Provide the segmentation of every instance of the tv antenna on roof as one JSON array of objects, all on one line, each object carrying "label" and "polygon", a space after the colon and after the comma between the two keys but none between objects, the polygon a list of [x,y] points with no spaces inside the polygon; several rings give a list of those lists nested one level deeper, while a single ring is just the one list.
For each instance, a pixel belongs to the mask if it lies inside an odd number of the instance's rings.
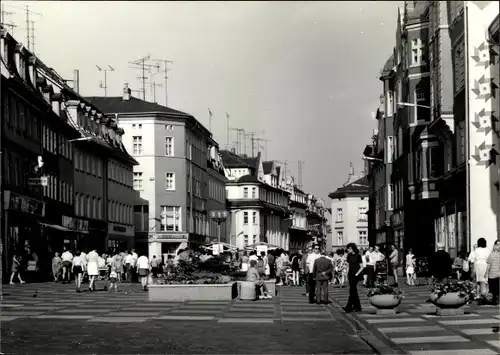
[{"label": "tv antenna on roof", "polygon": [[109,65],[106,67],[108,68],[104,67],[102,68],[97,65],[96,66],[97,70],[101,72],[104,72],[104,83],[102,82],[100,82],[99,87],[103,89],[104,89],[104,97],[107,97],[107,72],[110,71],[115,71],[114,68]]}]

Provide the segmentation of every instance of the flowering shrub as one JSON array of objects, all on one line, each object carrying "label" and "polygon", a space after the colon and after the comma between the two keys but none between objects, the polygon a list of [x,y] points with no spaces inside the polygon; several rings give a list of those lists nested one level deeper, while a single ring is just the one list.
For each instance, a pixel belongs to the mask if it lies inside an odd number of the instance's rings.
[{"label": "flowering shrub", "polygon": [[459,297],[463,298],[467,298],[468,301],[474,299],[476,292],[476,286],[473,282],[469,281],[460,281],[448,279],[446,281],[440,282],[435,282],[431,289],[432,293],[436,294],[438,299],[439,298],[448,293],[458,293]]},{"label": "flowering shrub", "polygon": [[377,283],[374,288],[371,288],[366,296],[371,297],[377,295],[392,295],[395,297],[393,298],[398,298],[402,297],[402,292],[399,288],[390,286],[387,283],[383,282],[384,283]]}]

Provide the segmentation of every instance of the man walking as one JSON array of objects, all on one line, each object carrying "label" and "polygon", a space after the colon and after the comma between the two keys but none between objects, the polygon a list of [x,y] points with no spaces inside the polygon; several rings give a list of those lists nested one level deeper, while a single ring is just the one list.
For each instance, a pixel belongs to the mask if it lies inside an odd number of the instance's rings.
[{"label": "man walking", "polygon": [[328,284],[331,276],[333,272],[333,265],[331,260],[326,257],[326,252],[322,251],[319,258],[314,261],[313,268],[313,273],[316,284],[316,304],[329,304]]},{"label": "man walking", "polygon": [[436,281],[441,282],[451,276],[452,272],[452,266],[453,262],[448,252],[445,251],[445,247],[443,243],[438,243],[437,246],[438,250],[434,254],[431,260],[430,265],[431,274],[435,279]]},{"label": "man walking", "polygon": [[313,248],[313,252],[308,255],[306,261],[306,268],[307,276],[309,303],[313,304],[314,302],[315,304],[315,289],[316,285],[313,272],[314,270],[314,262],[320,257],[319,250],[319,246],[315,245]]}]

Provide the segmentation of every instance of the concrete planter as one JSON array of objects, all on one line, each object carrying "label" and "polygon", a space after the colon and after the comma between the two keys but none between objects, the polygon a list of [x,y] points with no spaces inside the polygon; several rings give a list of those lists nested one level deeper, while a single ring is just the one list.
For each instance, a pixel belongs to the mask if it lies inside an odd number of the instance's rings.
[{"label": "concrete planter", "polygon": [[371,306],[372,305],[378,309],[394,309],[399,306],[403,298],[399,296],[395,297],[394,295],[388,294],[386,295],[376,295],[372,296],[369,298]]},{"label": "concrete planter", "polygon": [[[275,296],[277,295],[276,286],[276,280],[274,279],[270,280],[266,280],[265,283],[270,295],[274,297]],[[240,285],[241,281],[236,282],[238,283],[237,289],[240,290]]]},{"label": "concrete planter", "polygon": [[214,301],[231,300],[236,297],[237,293],[236,283],[232,282],[226,284],[189,284],[157,285],[148,285],[148,297],[150,301],[169,301],[173,302],[196,301]]},{"label": "concrete planter", "polygon": [[460,297],[458,292],[450,292],[445,294],[438,298],[437,294],[433,293],[430,296],[431,302],[439,308],[444,309],[457,309],[463,306],[467,303],[468,299],[467,297]]}]

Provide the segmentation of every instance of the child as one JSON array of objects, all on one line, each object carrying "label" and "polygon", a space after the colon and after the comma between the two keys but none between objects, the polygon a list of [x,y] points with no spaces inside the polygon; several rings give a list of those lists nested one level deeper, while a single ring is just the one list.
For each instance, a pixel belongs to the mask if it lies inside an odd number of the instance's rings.
[{"label": "child", "polygon": [[264,281],[260,279],[260,276],[258,271],[256,267],[257,265],[257,261],[255,260],[251,260],[250,263],[250,267],[247,271],[247,281],[253,282],[254,283],[259,294],[259,299],[270,299],[273,297],[270,295],[268,295],[268,290],[266,286]]},{"label": "child", "polygon": [[112,269],[110,273],[110,279],[109,292],[114,287],[116,293],[117,291],[117,283],[118,275],[115,268],[112,268]]}]

